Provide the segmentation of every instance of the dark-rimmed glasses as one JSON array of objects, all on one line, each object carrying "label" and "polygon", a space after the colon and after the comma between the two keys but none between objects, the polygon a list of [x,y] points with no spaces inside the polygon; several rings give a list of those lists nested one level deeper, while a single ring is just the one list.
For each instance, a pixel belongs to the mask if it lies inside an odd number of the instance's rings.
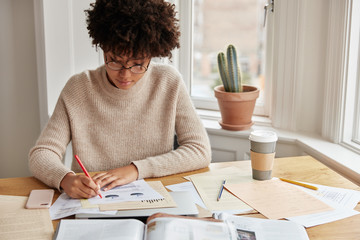
[{"label": "dark-rimmed glasses", "polygon": [[140,64],[137,64],[130,67],[126,67],[120,63],[115,61],[106,61],[106,64],[109,69],[116,71],[120,71],[124,69],[128,69],[132,72],[131,73],[137,74],[141,74],[146,72],[150,63],[149,61],[149,63],[146,67]]}]

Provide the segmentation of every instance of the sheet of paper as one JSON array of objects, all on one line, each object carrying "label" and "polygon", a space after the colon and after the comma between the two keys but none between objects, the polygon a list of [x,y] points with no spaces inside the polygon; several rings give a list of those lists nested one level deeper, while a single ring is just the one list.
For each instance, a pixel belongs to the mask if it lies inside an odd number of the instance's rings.
[{"label": "sheet of paper", "polygon": [[356,207],[356,206],[360,201],[360,192],[354,190],[341,188],[331,187],[317,184],[302,182],[304,183],[312,185],[318,187],[318,190],[316,191],[298,186],[295,186],[310,194],[334,208],[343,208],[352,209]]},{"label": "sheet of paper", "polygon": [[215,169],[208,172],[199,173],[183,177],[187,180],[190,181],[191,177],[196,176],[208,176],[227,175],[234,175],[245,176],[249,176],[252,174],[251,169],[250,167],[249,169],[234,167],[224,167],[226,168]]},{"label": "sheet of paper", "polygon": [[[60,219],[66,217],[80,213],[99,213],[100,211],[98,205],[94,205],[97,207],[91,206],[93,207],[82,207],[81,201],[83,201],[87,202],[87,200],[71,199],[66,193],[62,193],[50,208],[50,215],[52,220]],[[117,211],[101,211],[102,215],[103,214],[115,215]],[[91,205],[90,203],[87,204]]]},{"label": "sheet of paper", "polygon": [[359,214],[360,214],[360,212],[357,211],[352,209],[339,208],[334,210],[325,212],[307,215],[292,217],[286,218],[289,220],[293,222],[295,222],[302,225],[307,228],[335,221],[349,217]]},{"label": "sheet of paper", "polygon": [[191,176],[191,180],[200,196],[207,208],[213,212],[220,211],[228,211],[235,214],[248,213],[256,212],[254,210],[242,201],[224,189],[220,200],[218,202],[217,199],[223,180],[226,179],[226,183],[234,184],[244,182],[252,181],[252,176],[228,175],[199,175],[197,176]]},{"label": "sheet of paper", "polygon": [[355,190],[339,188],[304,182],[304,183],[312,185],[318,187],[317,191],[312,190],[298,186],[296,187],[312,195],[318,199],[324,202],[335,209],[331,211],[313,214],[287,218],[288,220],[293,221],[306,227],[312,227],[318,225],[323,224],[353,216],[359,214],[354,208],[360,200],[360,192]]},{"label": "sheet of paper", "polygon": [[106,191],[102,191],[103,199],[98,196],[89,199],[89,202],[93,204],[106,204],[118,202],[133,201],[154,200],[159,199],[163,199],[163,196],[156,191],[148,185],[148,183],[143,180],[138,180],[128,184],[116,187],[110,190]]},{"label": "sheet of paper", "polygon": [[161,239],[172,240],[185,240],[189,239],[200,240],[234,240],[238,239],[236,235],[236,231],[233,225],[222,222],[205,221],[192,219],[160,217],[153,219],[147,223],[146,236],[146,240],[157,240]]},{"label": "sheet of paper", "polygon": [[0,239],[2,240],[25,239],[23,240],[29,239],[48,240],[52,239],[53,233],[53,226],[50,218],[48,209],[25,209],[25,205],[28,197],[0,195]]},{"label": "sheet of paper", "polygon": [[73,199],[69,197],[66,193],[62,193],[49,209],[50,211],[50,215],[52,220],[63,218],[74,214],[81,209],[81,204],[79,199]]},{"label": "sheet of paper", "polygon": [[98,213],[111,215],[115,215],[118,210],[123,210],[140,209],[151,208],[172,207],[176,207],[177,205],[160,181],[152,181],[146,184],[161,196],[161,199],[139,200],[141,201],[113,202],[107,203],[107,201],[103,201],[108,204],[95,204],[88,200],[90,199],[74,199],[70,198],[67,194],[63,193],[59,197],[55,202],[50,208],[50,215],[52,220],[54,220],[81,213]]},{"label": "sheet of paper", "polygon": [[81,239],[85,240],[94,239],[118,239],[139,240],[143,240],[144,230],[144,224],[140,221],[133,219],[126,219],[98,220],[94,219],[88,220],[84,219],[78,220],[61,220],[57,234],[55,240],[76,240]]},{"label": "sheet of paper", "polygon": [[222,213],[217,215],[217,219],[220,219],[227,222],[234,224],[237,230],[238,235],[237,239],[272,240],[307,240],[309,239],[306,231],[304,227],[296,223],[291,222],[283,220],[277,220],[263,219],[231,215],[231,214]]},{"label": "sheet of paper", "polygon": [[237,184],[225,184],[225,188],[249,205],[270,219],[279,219],[316,213],[330,211],[334,209],[316,198],[297,188],[293,184],[289,184],[278,179],[271,179],[273,180],[248,182]]},{"label": "sheet of paper", "polygon": [[176,203],[160,181],[149,181],[148,183],[150,187],[156,191],[164,197],[162,199],[146,200],[138,201],[120,202],[107,204],[103,204],[99,205],[99,207],[101,211],[115,210],[122,210],[141,209],[156,208],[160,208],[177,207]]},{"label": "sheet of paper", "polygon": [[194,203],[203,208],[206,209],[206,207],[200,196],[196,190],[192,182],[185,182],[183,183],[175,184],[166,186],[166,188],[167,188],[172,191],[186,191],[190,192],[193,197],[194,201]]}]

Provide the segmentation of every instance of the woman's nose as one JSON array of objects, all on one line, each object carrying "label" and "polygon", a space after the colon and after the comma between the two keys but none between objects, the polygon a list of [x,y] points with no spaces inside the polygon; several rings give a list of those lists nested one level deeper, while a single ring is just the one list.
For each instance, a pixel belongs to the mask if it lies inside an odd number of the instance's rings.
[{"label": "woman's nose", "polygon": [[127,77],[131,76],[131,72],[130,69],[126,69],[124,68],[120,70],[119,69],[118,74],[123,77]]}]

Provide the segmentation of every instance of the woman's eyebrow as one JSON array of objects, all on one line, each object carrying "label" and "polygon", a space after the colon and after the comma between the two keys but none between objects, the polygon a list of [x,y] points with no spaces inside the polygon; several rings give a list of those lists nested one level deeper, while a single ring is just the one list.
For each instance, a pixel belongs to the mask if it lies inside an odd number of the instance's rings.
[{"label": "woman's eyebrow", "polygon": [[[135,57],[136,58],[131,58],[125,59],[128,61],[126,62],[131,61],[144,60],[144,58],[140,57],[139,58]],[[123,56],[112,56],[111,55],[112,59],[117,60],[115,59],[114,58],[114,57],[117,58],[119,58],[123,60],[125,58]]]}]

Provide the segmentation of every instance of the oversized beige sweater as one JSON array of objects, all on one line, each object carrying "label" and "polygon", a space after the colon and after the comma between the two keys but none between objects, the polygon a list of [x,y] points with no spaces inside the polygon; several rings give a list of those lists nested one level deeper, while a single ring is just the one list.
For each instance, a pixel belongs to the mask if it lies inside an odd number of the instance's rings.
[{"label": "oversized beige sweater", "polygon": [[[52,116],[29,154],[29,167],[34,176],[51,187],[60,188],[60,182],[66,174],[72,171],[82,172],[76,161],[72,162],[71,170],[65,167],[62,160],[68,143],[72,141],[73,153],[79,156],[88,171],[104,171],[124,166],[132,163],[136,165],[139,173],[139,179],[163,176],[207,167],[211,159],[211,151],[207,134],[193,106],[180,75],[172,66],[156,63],[151,63],[148,70],[140,80],[129,90],[118,89],[109,83],[104,66],[75,75],[67,83],[61,93]],[[176,133],[180,147],[173,151],[173,140]]]}]

